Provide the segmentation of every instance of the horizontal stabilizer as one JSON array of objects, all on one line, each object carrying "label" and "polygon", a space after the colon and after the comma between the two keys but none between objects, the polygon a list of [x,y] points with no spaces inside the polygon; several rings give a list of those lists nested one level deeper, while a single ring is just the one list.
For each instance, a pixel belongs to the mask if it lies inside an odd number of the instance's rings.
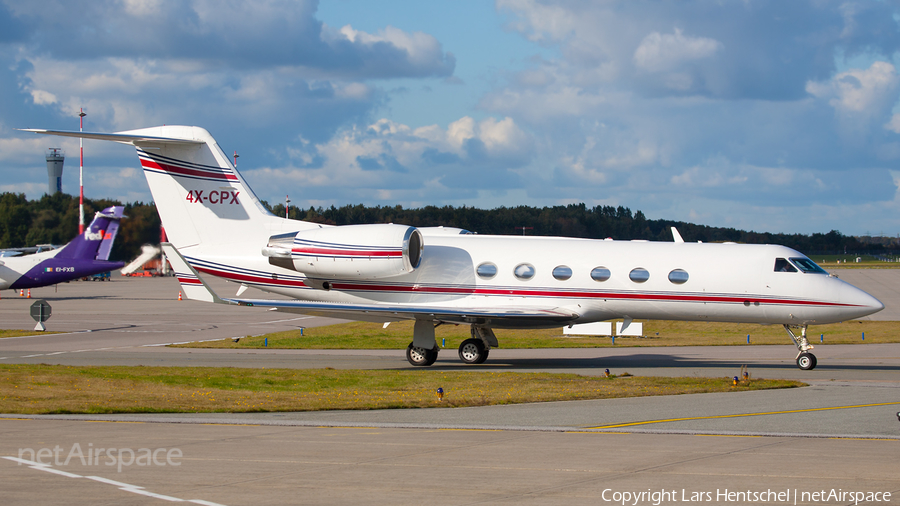
[{"label": "horizontal stabilizer", "polygon": [[143,135],[131,134],[127,132],[115,133],[104,133],[37,129],[18,129],[21,131],[31,132],[41,134],[88,139],[111,141],[127,144],[135,145],[152,144],[205,144],[203,140],[186,139],[159,137]]},{"label": "horizontal stabilizer", "polygon": [[199,276],[196,270],[191,267],[177,249],[170,243],[161,243],[161,246],[166,255],[167,259],[172,266],[176,276],[180,283],[185,296],[190,300],[196,300],[205,302],[224,303],[231,303],[221,300],[212,290]]}]

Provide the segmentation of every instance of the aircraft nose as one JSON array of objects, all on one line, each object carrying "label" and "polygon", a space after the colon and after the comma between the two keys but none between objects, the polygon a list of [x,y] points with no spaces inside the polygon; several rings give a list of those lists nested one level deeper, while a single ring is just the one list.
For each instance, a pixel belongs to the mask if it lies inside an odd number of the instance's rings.
[{"label": "aircraft nose", "polygon": [[875,313],[884,309],[884,305],[881,301],[864,291],[852,285],[845,283],[841,291],[841,302],[845,304],[852,305],[856,309],[854,317],[857,318]]}]

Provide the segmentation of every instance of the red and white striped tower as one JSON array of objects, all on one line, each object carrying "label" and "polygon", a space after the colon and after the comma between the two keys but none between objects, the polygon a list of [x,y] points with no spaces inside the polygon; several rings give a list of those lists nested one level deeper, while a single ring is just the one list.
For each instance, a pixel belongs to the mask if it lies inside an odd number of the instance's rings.
[{"label": "red and white striped tower", "polygon": [[[79,183],[80,188],[79,209],[79,234],[84,234],[84,207],[83,184],[83,138],[80,138],[80,160]],[[83,132],[83,118],[87,114],[83,112],[83,108],[80,108],[79,116],[80,118],[80,132]]]}]

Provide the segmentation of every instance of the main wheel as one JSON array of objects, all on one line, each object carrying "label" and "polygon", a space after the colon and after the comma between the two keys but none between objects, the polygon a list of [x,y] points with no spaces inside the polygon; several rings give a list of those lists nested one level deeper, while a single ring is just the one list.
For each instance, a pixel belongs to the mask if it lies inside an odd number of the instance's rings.
[{"label": "main wheel", "polygon": [[479,364],[484,362],[487,358],[489,353],[481,339],[470,338],[463,341],[459,348],[459,357],[464,363],[471,364]]},{"label": "main wheel", "polygon": [[436,349],[428,350],[424,348],[414,346],[411,342],[407,348],[406,355],[407,359],[412,366],[430,366],[436,361],[438,354],[438,350]]},{"label": "main wheel", "polygon": [[798,367],[802,370],[811,370],[815,368],[817,364],[817,360],[814,354],[806,352],[803,352],[797,357],[796,362]]}]

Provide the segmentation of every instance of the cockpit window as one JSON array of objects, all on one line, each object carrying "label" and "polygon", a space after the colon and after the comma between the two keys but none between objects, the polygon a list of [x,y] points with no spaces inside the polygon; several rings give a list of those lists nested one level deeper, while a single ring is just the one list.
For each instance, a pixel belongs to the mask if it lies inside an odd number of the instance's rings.
[{"label": "cockpit window", "polygon": [[811,273],[826,274],[828,273],[814,262],[808,258],[802,257],[793,257],[789,260],[801,271],[805,273]]},{"label": "cockpit window", "polygon": [[797,272],[797,269],[792,265],[784,258],[777,258],[775,262],[774,271],[777,272]]}]

